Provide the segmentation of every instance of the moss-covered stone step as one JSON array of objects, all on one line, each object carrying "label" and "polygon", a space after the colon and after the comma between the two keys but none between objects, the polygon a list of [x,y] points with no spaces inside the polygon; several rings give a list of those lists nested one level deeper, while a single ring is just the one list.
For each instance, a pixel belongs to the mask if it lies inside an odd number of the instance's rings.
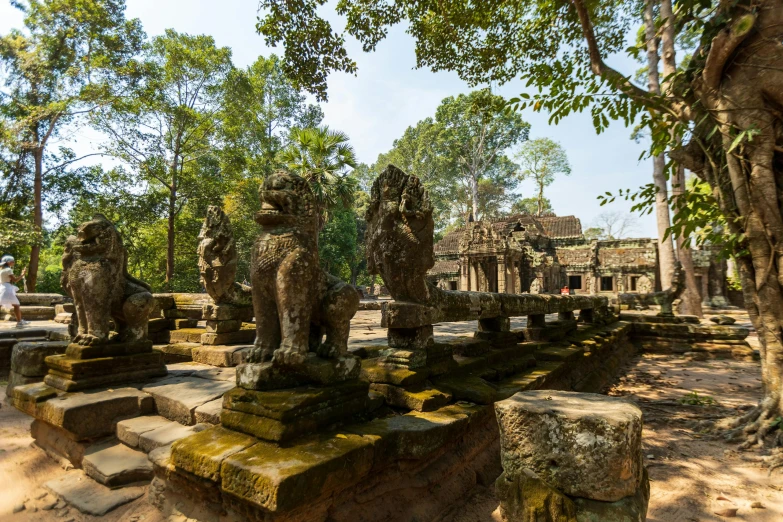
[{"label": "moss-covered stone step", "polygon": [[375,391],[383,396],[388,405],[409,410],[424,411],[433,411],[449,403],[452,397],[450,392],[437,387],[435,388],[424,384],[420,384],[407,388],[386,384],[377,384],[371,384],[371,390]]},{"label": "moss-covered stone step", "polygon": [[206,345],[196,344],[192,350],[192,360],[195,362],[221,367],[232,367],[236,366],[242,362],[244,358],[240,352],[248,353],[251,349],[253,344],[221,345]]},{"label": "moss-covered stone step", "polygon": [[321,386],[312,385],[280,390],[264,391],[247,390],[242,388],[235,388],[225,394],[221,418],[221,423],[226,427],[267,441],[287,441],[365,412],[368,404],[369,383],[359,380],[353,380],[331,385]]},{"label": "moss-covered stone step", "polygon": [[169,337],[171,343],[201,343],[201,336],[206,333],[206,328],[184,328],[171,331]]}]

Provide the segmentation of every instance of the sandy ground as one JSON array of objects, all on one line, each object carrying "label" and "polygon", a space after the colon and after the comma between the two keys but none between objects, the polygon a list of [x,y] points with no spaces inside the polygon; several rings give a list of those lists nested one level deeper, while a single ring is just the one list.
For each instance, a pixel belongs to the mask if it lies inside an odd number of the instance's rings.
[{"label": "sandy ground", "polygon": [[[647,521],[653,522],[692,522],[727,520],[714,512],[737,507],[736,520],[767,522],[783,520],[783,474],[779,469],[771,478],[760,464],[751,459],[760,452],[738,453],[735,446],[707,432],[706,426],[712,421],[737,414],[756,404],[761,394],[759,363],[731,361],[691,361],[680,357],[646,354],[632,360],[609,391],[611,395],[627,397],[638,402],[645,415],[643,440],[645,459],[651,477],[651,498]],[[0,520],[14,522],[52,521],[75,522],[109,521],[156,522],[162,520],[160,514],[142,497],[100,518],[86,515],[57,502],[40,487],[47,481],[62,475],[65,471],[33,445],[29,432],[30,418],[10,407],[3,392],[0,411]],[[500,520],[497,511],[498,503],[491,489],[479,487],[463,506],[455,506],[453,513],[442,520],[449,522],[487,522]],[[353,321],[352,342],[359,344],[385,340],[385,330],[379,327],[379,312],[360,312]],[[475,327],[475,323],[453,323],[436,328],[436,336],[463,335]],[[698,404],[685,406],[679,400],[688,397]],[[26,504],[25,510],[12,515],[13,508]],[[738,324],[748,322],[746,317],[738,317]],[[764,508],[750,507],[755,501]],[[7,384],[0,380],[0,390]]]}]

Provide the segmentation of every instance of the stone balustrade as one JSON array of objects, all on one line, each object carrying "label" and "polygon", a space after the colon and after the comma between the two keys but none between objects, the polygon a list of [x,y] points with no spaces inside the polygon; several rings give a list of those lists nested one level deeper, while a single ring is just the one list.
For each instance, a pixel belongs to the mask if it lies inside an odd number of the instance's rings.
[{"label": "stone balustrade", "polygon": [[389,328],[415,328],[438,323],[477,320],[490,327],[492,321],[497,321],[514,317],[529,316],[534,324],[541,324],[544,315],[558,313],[561,319],[574,319],[573,311],[581,311],[580,319],[592,323],[594,310],[608,307],[608,298],[601,296],[577,295],[518,294],[506,294],[482,292],[442,291],[433,306],[395,301],[382,304],[382,326]]}]

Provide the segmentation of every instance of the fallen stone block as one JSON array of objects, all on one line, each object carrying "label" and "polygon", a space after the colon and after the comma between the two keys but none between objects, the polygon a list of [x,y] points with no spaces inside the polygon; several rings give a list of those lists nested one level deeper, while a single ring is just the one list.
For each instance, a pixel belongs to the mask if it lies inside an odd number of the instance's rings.
[{"label": "fallen stone block", "polygon": [[118,439],[125,444],[134,448],[139,446],[139,439],[142,434],[153,430],[171,425],[173,421],[171,421],[161,416],[155,415],[149,415],[123,420],[117,423],[117,429],[116,434]]},{"label": "fallen stone block", "polygon": [[531,470],[549,485],[570,496],[612,502],[636,494],[642,479],[641,433],[642,429],[642,414],[639,408],[627,400],[598,395],[548,390],[539,390],[519,393],[494,405],[501,435],[501,460],[505,473],[511,477],[518,476],[525,469]]},{"label": "fallen stone block", "polygon": [[86,474],[98,482],[111,488],[119,487],[139,482],[148,482],[153,476],[153,467],[146,454],[131,448],[122,443],[115,440],[111,440],[88,447],[83,458],[82,465]]},{"label": "fallen stone block", "polygon": [[144,495],[146,488],[142,487],[129,487],[113,490],[92,480],[82,470],[75,470],[67,473],[61,477],[45,483],[44,487],[83,513],[95,516],[102,516],[116,508]]},{"label": "fallen stone block", "polygon": [[196,408],[195,413],[196,423],[204,423],[216,425],[220,423],[220,416],[222,408],[223,399],[219,398],[204,404]]},{"label": "fallen stone block", "polygon": [[235,387],[235,383],[230,381],[212,380],[190,376],[166,379],[146,386],[141,389],[153,397],[158,413],[164,417],[184,425],[191,425],[196,423],[195,408],[218,398],[231,389]]},{"label": "fallen stone block", "polygon": [[171,421],[168,425],[140,434],[139,439],[139,448],[146,453],[148,453],[158,448],[169,445],[178,440],[198,432],[209,426],[204,425],[186,426]]}]

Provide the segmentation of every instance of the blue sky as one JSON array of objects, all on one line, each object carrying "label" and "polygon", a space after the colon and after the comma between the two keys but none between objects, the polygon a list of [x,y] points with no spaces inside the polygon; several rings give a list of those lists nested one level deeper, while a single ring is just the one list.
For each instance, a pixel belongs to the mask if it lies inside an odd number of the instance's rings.
[{"label": "blue sky", "polygon": [[[325,124],[348,133],[361,161],[373,164],[379,153],[387,151],[407,127],[434,113],[437,106],[444,97],[470,91],[469,87],[453,73],[415,69],[414,41],[399,27],[395,27],[374,53],[364,54],[356,43],[349,40],[349,52],[358,65],[358,75],[334,74],[329,78],[329,101],[324,104]],[[630,204],[621,201],[601,208],[596,197],[608,190],[637,187],[651,181],[652,162],[637,160],[647,145],[630,140],[630,130],[619,123],[613,123],[609,130],[601,135],[596,135],[588,114],[573,115],[552,126],[547,124],[547,115],[527,110],[522,116],[531,123],[531,137],[549,137],[561,143],[568,155],[572,168],[572,175],[557,180],[545,191],[558,215],[575,214],[586,228],[600,212],[611,211],[630,212]],[[247,66],[259,56],[276,52],[264,45],[263,38],[255,32],[257,2],[253,0],[127,0],[127,16],[140,18],[149,37],[160,34],[167,28],[193,34],[208,34],[214,37],[217,45],[231,47],[235,66]],[[7,33],[11,27],[21,27],[21,15],[5,0],[0,0],[0,33]],[[656,236],[656,230],[653,216],[639,216],[634,236]],[[521,82],[512,82],[494,89],[498,93],[511,98],[524,90]],[[611,64],[630,75],[639,66],[624,57],[614,57]],[[83,130],[75,136],[81,143],[74,148],[82,149],[96,138]],[[533,185],[524,182],[520,187],[523,197],[534,196]]]}]

